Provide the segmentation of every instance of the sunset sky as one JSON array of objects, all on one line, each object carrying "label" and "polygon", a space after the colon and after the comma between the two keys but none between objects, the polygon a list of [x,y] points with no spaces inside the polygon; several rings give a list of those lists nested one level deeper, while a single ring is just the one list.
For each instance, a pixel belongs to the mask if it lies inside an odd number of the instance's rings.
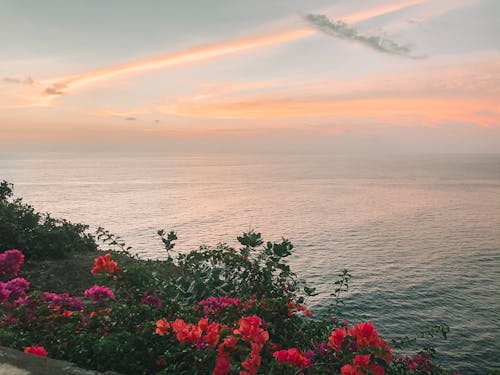
[{"label": "sunset sky", "polygon": [[1,0],[0,8],[0,150],[99,150],[103,149],[160,150],[262,150],[348,152],[500,152],[500,2],[496,0],[390,0],[162,1],[49,1]]}]

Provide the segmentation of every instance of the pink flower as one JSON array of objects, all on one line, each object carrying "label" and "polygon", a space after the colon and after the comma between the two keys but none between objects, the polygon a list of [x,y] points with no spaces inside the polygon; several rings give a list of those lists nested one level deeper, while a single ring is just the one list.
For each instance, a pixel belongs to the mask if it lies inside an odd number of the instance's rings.
[{"label": "pink flower", "polygon": [[94,286],[84,291],[84,296],[90,299],[91,301],[96,302],[100,302],[106,299],[114,300],[115,296],[113,292],[108,288],[103,286],[94,285]]},{"label": "pink flower", "polygon": [[46,357],[47,355],[47,353],[44,347],[42,346],[31,346],[29,347],[25,347],[24,350],[25,353],[33,354],[34,355]]},{"label": "pink flower", "polygon": [[25,295],[26,291],[29,287],[30,283],[23,278],[16,278],[4,283],[0,281],[0,302],[8,300],[14,301],[21,297]]},{"label": "pink flower", "polygon": [[24,254],[20,251],[16,249],[8,250],[1,254],[0,255],[0,275],[5,275],[3,274],[10,273],[16,275],[18,274],[20,267],[24,262]]},{"label": "pink flower", "polygon": [[204,315],[207,316],[211,314],[218,316],[225,312],[228,309],[232,309],[236,310],[240,306],[241,300],[238,298],[233,298],[225,296],[219,297],[210,297],[199,302],[199,306],[203,306]]}]

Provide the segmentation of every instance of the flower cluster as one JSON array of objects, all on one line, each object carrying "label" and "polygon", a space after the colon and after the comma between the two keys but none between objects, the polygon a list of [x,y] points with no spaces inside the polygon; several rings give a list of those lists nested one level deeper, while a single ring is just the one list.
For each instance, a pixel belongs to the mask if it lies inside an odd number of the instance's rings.
[{"label": "flower cluster", "polygon": [[0,282],[0,303],[6,301],[10,300],[11,301],[15,301],[21,297],[25,296],[26,291],[29,287],[30,283],[23,278],[16,278],[6,282]]},{"label": "flower cluster", "polygon": [[352,328],[336,328],[331,334],[329,339],[328,346],[334,350],[337,355],[347,352],[355,355],[353,361],[341,367],[341,371],[342,375],[361,375],[371,373],[378,375],[384,374],[385,370],[381,363],[391,363],[393,359],[390,346],[378,334],[372,323],[368,322],[355,324]]},{"label": "flower cluster", "polygon": [[112,290],[104,286],[94,285],[94,286],[84,291],[84,296],[92,301],[97,303],[101,302],[106,299],[114,300],[115,296]]},{"label": "flower cluster", "polygon": [[436,371],[436,367],[432,360],[432,355],[427,352],[422,352],[413,356],[399,356],[395,362],[397,362],[398,367],[402,367],[405,370],[410,373],[433,373]]},{"label": "flower cluster", "polygon": [[237,347],[239,342],[245,343],[250,345],[250,354],[241,364],[242,369],[240,375],[251,375],[256,374],[261,363],[261,352],[265,344],[269,338],[268,332],[262,328],[262,320],[256,315],[241,318],[237,328],[226,331],[231,333],[221,341],[221,332],[229,328],[225,325],[215,322],[210,323],[208,318],[203,318],[196,324],[188,323],[181,319],[176,319],[172,323],[163,318],[157,321],[155,333],[163,336],[171,329],[180,344],[195,344],[197,349],[216,348],[217,354],[217,358],[214,373],[216,375],[224,375],[229,373],[231,368],[230,355]]},{"label": "flower cluster", "polygon": [[0,275],[11,274],[16,275],[19,273],[20,267],[24,262],[24,254],[20,251],[16,249],[8,250],[0,254]]},{"label": "flower cluster", "polygon": [[170,328],[171,328],[176,337],[177,341],[181,344],[189,343],[197,346],[198,348],[215,347],[219,341],[221,330],[226,327],[216,322],[209,323],[209,318],[202,318],[197,324],[187,323],[182,319],[177,319],[172,322],[169,322],[163,318],[156,322],[156,329],[155,333],[162,336],[166,334]]},{"label": "flower cluster", "polygon": [[288,304],[288,314],[289,316],[296,312],[303,312],[304,316],[311,317],[313,314],[311,310],[307,308],[307,306],[300,304],[296,304],[296,302],[292,300]]},{"label": "flower cluster", "polygon": [[68,293],[64,293],[60,294],[54,293],[44,292],[42,298],[48,302],[49,309],[50,308],[59,310],[64,308],[71,311],[78,311],[83,310],[84,306],[80,298],[76,297],[71,297]]},{"label": "flower cluster", "polygon": [[216,317],[222,315],[228,309],[232,309],[236,312],[241,303],[241,299],[237,298],[233,298],[225,296],[219,297],[210,297],[203,300],[198,303],[201,306],[203,306],[203,312],[205,316],[211,315]]},{"label": "flower cluster", "polygon": [[103,273],[107,275],[112,275],[121,271],[118,265],[115,261],[111,260],[111,255],[112,254],[108,253],[103,256],[97,257],[94,262],[94,266],[91,271],[92,274],[96,274]]},{"label": "flower cluster", "polygon": [[300,351],[296,348],[289,348],[291,349],[277,351],[273,353],[273,357],[277,359],[279,363],[288,363],[300,369],[306,369],[309,365],[309,361],[307,357]]},{"label": "flower cluster", "polygon": [[47,355],[47,353],[44,347],[42,346],[32,346],[28,347],[25,347],[23,352],[39,356],[46,357]]}]

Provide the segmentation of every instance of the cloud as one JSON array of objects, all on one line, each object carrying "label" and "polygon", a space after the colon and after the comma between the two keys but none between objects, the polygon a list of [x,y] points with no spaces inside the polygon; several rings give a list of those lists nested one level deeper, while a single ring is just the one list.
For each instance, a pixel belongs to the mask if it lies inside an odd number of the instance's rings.
[{"label": "cloud", "polygon": [[7,83],[17,84],[30,85],[30,86],[35,84],[37,82],[30,77],[23,78],[11,77],[5,77],[4,76],[3,81]]},{"label": "cloud", "polygon": [[125,120],[130,121],[135,121],[136,119],[136,117],[126,117]]},{"label": "cloud", "polygon": [[342,21],[331,21],[324,15],[309,14],[304,17],[306,21],[320,31],[328,35],[345,40],[356,42],[370,48],[382,53],[400,56],[414,59],[423,57],[413,55],[410,47],[406,45],[401,45],[393,41],[382,36],[374,35],[369,36],[360,34],[357,30],[346,23]]}]

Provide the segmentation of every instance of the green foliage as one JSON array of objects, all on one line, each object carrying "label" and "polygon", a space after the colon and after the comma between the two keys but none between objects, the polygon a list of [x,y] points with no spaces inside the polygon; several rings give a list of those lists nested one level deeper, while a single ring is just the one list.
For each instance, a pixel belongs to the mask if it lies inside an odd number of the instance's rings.
[{"label": "green foliage", "polygon": [[39,259],[63,257],[72,252],[80,252],[97,251],[97,246],[92,235],[87,232],[89,226],[81,224],[75,224],[63,219],[56,219],[47,214],[37,213],[33,207],[22,202],[22,198],[12,199],[13,185],[3,180],[0,184],[0,249],[21,249],[27,258],[34,258]]}]

